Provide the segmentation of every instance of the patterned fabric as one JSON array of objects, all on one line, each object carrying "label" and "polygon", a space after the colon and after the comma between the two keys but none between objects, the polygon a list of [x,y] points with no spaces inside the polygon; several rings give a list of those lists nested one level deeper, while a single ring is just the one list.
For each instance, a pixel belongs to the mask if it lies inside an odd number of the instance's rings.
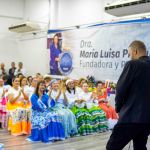
[{"label": "patterned fabric", "polygon": [[75,115],[77,120],[78,133],[81,135],[86,135],[90,134],[94,132],[102,132],[106,131],[108,127],[107,126],[107,120],[105,114],[101,109],[96,106],[94,106],[87,108],[87,106],[86,104],[83,108],[79,108],[78,106],[71,107],[73,108],[71,109]]},{"label": "patterned fabric", "polygon": [[110,98],[107,97],[108,94],[106,89],[104,88],[100,90],[102,91],[99,92],[96,90],[93,92],[97,97],[99,100],[99,108],[101,108],[106,114],[106,118],[108,119],[108,123],[109,129],[112,129],[117,122],[118,118],[118,115],[113,107],[108,104],[110,103],[106,100]]},{"label": "patterned fabric", "polygon": [[65,132],[65,137],[67,138],[73,135],[77,134],[77,129],[76,120],[75,116],[70,109],[67,108],[64,104],[57,102],[56,103],[54,107],[52,107],[52,110],[56,112],[57,113],[62,116],[62,122]]},{"label": "patterned fabric", "polygon": [[[8,118],[8,130],[11,131],[11,134],[16,136],[19,135],[26,134],[30,134],[31,128],[30,117],[31,109],[30,111],[30,106],[31,106],[29,101],[24,100],[24,98],[22,94],[21,94],[19,98],[13,103],[10,102],[8,98],[8,102],[7,104]],[[16,90],[13,88],[12,88],[8,91],[8,95],[11,94],[15,95],[13,96],[16,97],[17,97],[19,93],[20,89]]]},{"label": "patterned fabric", "polygon": [[7,112],[6,109],[7,97],[4,97],[0,99],[0,118],[1,126],[2,128],[6,128],[7,126],[7,114],[6,116]]},{"label": "patterned fabric", "polygon": [[18,108],[17,108],[13,110],[9,110],[8,108],[8,130],[11,131],[11,134],[16,136],[19,135],[26,134],[30,134],[31,127],[30,120],[30,113],[31,113],[30,109]]},{"label": "patterned fabric", "polygon": [[76,118],[72,111],[66,107],[66,105],[64,101],[64,95],[62,94],[61,93],[59,97],[57,101],[56,98],[59,92],[59,90],[55,91],[53,90],[51,93],[51,97],[54,98],[50,101],[55,101],[55,105],[52,108],[54,111],[62,116],[62,122],[65,132],[65,137],[67,138],[71,136],[76,134],[77,132]]},{"label": "patterned fabric", "polygon": [[76,117],[77,125],[78,133],[81,135],[87,135],[92,133],[93,131],[92,123],[90,117],[91,119],[91,114],[86,110],[88,109],[82,108],[78,108],[77,106],[73,106],[75,107],[71,107],[73,108],[71,109],[73,113],[74,113]]},{"label": "patterned fabric", "polygon": [[52,109],[48,109],[48,105],[49,99],[48,95],[44,94],[40,100],[37,95],[33,94],[31,98],[32,106],[32,112],[31,121],[32,127],[31,134],[28,139],[28,140],[33,141],[38,141],[47,142],[57,140],[63,140],[65,139],[64,130],[63,126],[61,122],[62,122],[62,120],[61,116],[57,113],[55,113]]},{"label": "patterned fabric", "polygon": [[106,114],[107,119],[111,118],[112,119],[116,119],[117,121],[118,117],[118,116],[114,108],[107,103],[103,102],[99,103],[99,106]]}]

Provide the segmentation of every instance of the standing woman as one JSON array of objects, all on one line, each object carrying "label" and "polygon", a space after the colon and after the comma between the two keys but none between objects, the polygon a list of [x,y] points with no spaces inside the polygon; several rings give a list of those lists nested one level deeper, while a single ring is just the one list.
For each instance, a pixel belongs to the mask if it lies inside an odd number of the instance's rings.
[{"label": "standing woman", "polygon": [[13,80],[12,84],[13,86],[8,92],[8,100],[7,107],[9,119],[8,120],[8,130],[11,131],[11,134],[17,136],[17,135],[28,134],[30,133],[31,127],[29,113],[30,115],[30,109],[27,109],[27,105],[29,102],[29,100],[24,93],[20,86],[20,81],[18,77],[15,77]]},{"label": "standing woman", "polygon": [[51,110],[50,112],[49,109],[49,97],[46,93],[45,95],[45,82],[43,81],[39,81],[35,90],[35,92],[32,96],[31,98],[32,108],[32,114],[31,121],[32,127],[31,134],[28,139],[28,140],[33,141],[38,141],[47,142],[55,140],[63,140],[65,136],[64,135],[64,131],[63,127],[61,123],[61,116]]},{"label": "standing woman", "polygon": [[76,120],[75,116],[70,109],[67,108],[67,99],[65,93],[66,91],[65,86],[63,82],[59,83],[61,84],[59,85],[58,81],[54,79],[54,80],[51,81],[51,84],[52,88],[50,92],[50,97],[52,102],[53,99],[55,102],[55,104],[52,109],[56,112],[61,115],[63,120],[62,121],[65,131],[65,137],[67,138],[71,136],[76,134],[77,133],[77,129]]},{"label": "standing woman", "polygon": [[60,75],[61,73],[59,71],[58,67],[58,63],[60,60],[59,55],[61,54],[61,50],[59,46],[59,38],[57,34],[55,36],[54,34],[53,42],[50,46],[50,73],[53,75]]}]

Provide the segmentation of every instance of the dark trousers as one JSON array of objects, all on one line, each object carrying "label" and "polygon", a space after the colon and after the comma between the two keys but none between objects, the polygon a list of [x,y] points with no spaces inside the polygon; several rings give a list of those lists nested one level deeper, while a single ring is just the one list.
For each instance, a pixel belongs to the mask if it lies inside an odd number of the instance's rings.
[{"label": "dark trousers", "polygon": [[124,124],[118,123],[114,128],[106,146],[106,150],[122,150],[132,139],[133,141],[134,150],[147,150],[146,146],[149,133],[150,133],[150,124],[131,124],[133,123]]},{"label": "dark trousers", "polygon": [[54,69],[50,69],[50,74],[53,75],[61,75],[60,70],[59,72],[58,68]]}]

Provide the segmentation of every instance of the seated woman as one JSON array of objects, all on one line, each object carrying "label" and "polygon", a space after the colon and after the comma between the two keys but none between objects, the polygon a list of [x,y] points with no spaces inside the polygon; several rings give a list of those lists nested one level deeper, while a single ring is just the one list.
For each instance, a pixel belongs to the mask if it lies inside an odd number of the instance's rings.
[{"label": "seated woman", "polygon": [[68,79],[67,81],[66,79],[66,90],[65,94],[67,99],[67,104],[70,109],[74,106],[76,100],[78,99],[77,90],[75,86],[75,84],[73,80],[72,79]]},{"label": "seated woman", "polygon": [[10,89],[9,90],[7,94],[8,96],[7,111],[8,109],[8,130],[10,130],[12,135],[16,135],[29,134],[31,130],[30,123],[30,108],[28,107],[30,102],[29,101],[28,97],[26,97],[25,93],[24,95],[24,91],[20,88],[20,81],[18,77],[16,77],[11,81],[13,81],[12,83],[13,87]]},{"label": "seated woman", "polygon": [[41,81],[38,82],[35,92],[32,96],[31,98],[32,108],[31,124],[32,124],[31,134],[28,139],[30,141],[38,141],[47,142],[57,140],[64,140],[65,135],[64,134],[64,129],[61,122],[61,118],[57,113],[53,113],[55,112],[49,110],[49,97],[46,93],[45,95],[45,82],[41,80]]},{"label": "seated woman", "polygon": [[99,81],[97,84],[96,90],[94,92],[95,96],[96,95],[99,102],[99,106],[106,114],[107,119],[108,119],[110,129],[111,128],[113,128],[114,124],[117,122],[118,116],[115,110],[112,106],[110,106],[107,100],[107,89],[105,88],[103,83],[101,82],[103,81]]},{"label": "seated woman", "polygon": [[[88,91],[88,89],[89,87],[87,82],[86,82],[82,84],[82,90],[84,90],[79,93],[77,93],[78,96],[76,100],[75,101],[74,107],[72,107],[72,111],[73,111],[75,115],[77,120],[78,132],[81,135],[86,135],[90,134],[94,132],[103,132],[107,130],[107,121],[105,115],[105,114],[101,109],[97,107],[97,102],[95,101],[93,96],[91,92]],[[67,87],[67,89],[68,87],[71,91],[73,87],[70,87],[72,86],[68,84]],[[69,97],[67,93],[68,100],[69,102]],[[76,95],[75,96],[76,98]]]},{"label": "seated woman", "polygon": [[55,112],[61,115],[63,120],[62,121],[65,131],[65,137],[67,138],[71,136],[76,134],[77,132],[76,119],[74,115],[71,110],[67,108],[66,104],[67,104],[65,92],[65,89],[62,81],[60,84],[61,84],[60,87],[58,81],[54,79],[54,80],[51,81],[51,91],[49,92],[51,100],[52,102],[54,99],[54,103],[55,103],[53,107],[52,108]]},{"label": "seated woman", "polygon": [[37,86],[38,80],[36,79],[38,78],[34,76],[33,78],[32,76],[32,79],[31,84],[26,92],[27,92],[27,95],[29,95],[29,99],[30,99],[32,95],[33,95],[35,90]]},{"label": "seated woman", "polygon": [[82,84],[88,81],[86,80],[88,79],[82,78],[80,78],[76,87],[76,91],[79,93],[82,92]]},{"label": "seated woman", "polygon": [[[27,78],[24,76],[22,76],[20,80],[20,86],[24,93],[24,96],[28,98],[29,100],[30,96],[29,98],[29,91],[28,93],[29,89],[28,82],[27,83]],[[26,108],[31,108],[31,104],[29,101],[26,105]]]}]

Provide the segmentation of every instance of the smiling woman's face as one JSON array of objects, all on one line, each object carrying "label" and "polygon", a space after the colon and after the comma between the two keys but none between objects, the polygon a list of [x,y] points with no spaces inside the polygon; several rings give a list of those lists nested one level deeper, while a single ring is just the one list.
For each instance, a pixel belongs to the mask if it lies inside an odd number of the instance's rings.
[{"label": "smiling woman's face", "polygon": [[54,40],[53,38],[54,44],[58,44],[58,40],[59,40],[58,36],[54,36]]},{"label": "smiling woman's face", "polygon": [[52,84],[52,89],[57,90],[59,89],[59,83],[57,82]]},{"label": "smiling woman's face", "polygon": [[69,82],[67,86],[70,88],[68,89],[73,89],[75,86],[74,82],[72,81],[70,82]]},{"label": "smiling woman's face", "polygon": [[88,92],[88,91],[89,86],[86,82],[82,84],[82,89],[84,92]]},{"label": "smiling woman's face", "polygon": [[45,83],[40,83],[39,88],[39,92],[42,92],[42,94],[45,90]]},{"label": "smiling woman's face", "polygon": [[19,78],[15,78],[15,80],[13,82],[13,86],[15,87],[19,87],[20,83],[20,79]]}]

